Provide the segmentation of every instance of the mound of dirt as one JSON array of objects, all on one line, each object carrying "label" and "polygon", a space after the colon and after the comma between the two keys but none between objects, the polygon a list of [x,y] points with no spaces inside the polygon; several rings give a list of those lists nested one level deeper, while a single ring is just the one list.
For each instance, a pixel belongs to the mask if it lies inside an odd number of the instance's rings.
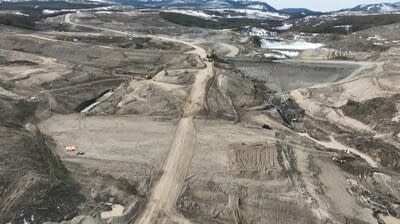
[{"label": "mound of dirt", "polygon": [[164,70],[160,72],[153,78],[154,81],[159,82],[167,83],[172,84],[188,84],[188,83],[193,81],[193,72],[189,70],[174,70],[170,71],[166,70]]},{"label": "mound of dirt", "polygon": [[141,114],[155,116],[161,116],[179,117],[183,112],[183,107],[187,93],[187,87],[178,85],[152,81],[153,80],[134,80],[124,87],[120,89],[106,102],[99,105],[93,109],[92,114],[117,114],[121,115],[126,114]]},{"label": "mound of dirt", "polygon": [[243,77],[241,73],[228,64],[218,63],[215,69],[215,76],[210,85],[207,96],[208,116],[228,119],[238,121],[240,120],[240,114],[245,108],[259,104],[262,102],[262,98],[257,91],[254,82]]}]

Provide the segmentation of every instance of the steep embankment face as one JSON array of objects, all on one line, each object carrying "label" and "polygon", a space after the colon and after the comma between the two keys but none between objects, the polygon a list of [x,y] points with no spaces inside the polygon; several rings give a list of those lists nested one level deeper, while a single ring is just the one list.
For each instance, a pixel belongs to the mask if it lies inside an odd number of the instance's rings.
[{"label": "steep embankment face", "polygon": [[17,99],[1,95],[0,100],[1,115],[0,124],[0,138],[2,147],[0,154],[2,161],[0,165],[0,222],[5,223],[11,222],[16,223],[24,223],[28,222],[37,223],[41,223],[51,220],[62,220],[66,217],[71,217],[78,213],[77,206],[85,200],[83,196],[79,193],[80,189],[79,185],[73,181],[68,171],[66,170],[58,156],[52,152],[54,145],[52,141],[48,138],[38,129],[32,129],[26,130],[24,126],[27,121],[31,120],[37,107],[36,103],[22,99]]},{"label": "steep embankment face", "polygon": [[322,61],[307,62],[307,61],[290,61],[262,62],[233,60],[236,67],[242,71],[246,75],[257,80],[264,81],[266,86],[272,90],[281,91],[288,91],[301,88],[305,88],[320,84],[337,82],[347,77],[355,70],[359,67],[357,63],[347,63],[333,62],[329,63]]}]

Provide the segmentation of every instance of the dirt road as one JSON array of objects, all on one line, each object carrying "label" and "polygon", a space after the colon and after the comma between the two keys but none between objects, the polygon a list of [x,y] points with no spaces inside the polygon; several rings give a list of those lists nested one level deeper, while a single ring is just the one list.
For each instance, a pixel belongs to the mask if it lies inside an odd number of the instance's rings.
[{"label": "dirt road", "polygon": [[173,212],[176,201],[178,198],[185,180],[187,170],[190,164],[190,163],[194,149],[195,141],[195,130],[193,121],[193,117],[188,117],[181,119],[178,125],[173,142],[163,168],[163,174],[158,182],[153,189],[152,194],[146,207],[145,211],[140,219],[135,223],[146,224],[162,223],[165,218]]},{"label": "dirt road", "polygon": [[196,54],[203,58],[205,58],[207,54],[205,50],[199,46],[193,43],[182,40],[178,40],[178,39],[165,36],[149,35],[140,35],[130,32],[116,30],[107,28],[89,25],[76,23],[71,20],[71,15],[73,15],[69,13],[64,16],[64,22],[75,26],[79,26],[91,29],[99,30],[113,33],[121,35],[127,35],[135,37],[147,37],[161,40],[174,42],[176,43],[180,43],[191,47],[195,50],[189,53],[191,53]]},{"label": "dirt road", "polygon": [[[207,85],[209,81],[214,75],[212,62],[205,62],[207,66],[203,69],[199,70],[184,109],[184,114],[178,125],[173,142],[163,168],[163,174],[153,190],[149,201],[143,214],[136,223],[141,224],[151,224],[162,223],[171,217],[180,223],[190,223],[190,221],[180,218],[175,218],[175,205],[183,187],[187,173],[193,154],[195,146],[195,129],[193,119],[199,112],[205,108],[206,103]],[[205,54],[204,50],[197,46],[193,46],[196,50],[191,53],[196,53],[201,57]]]},{"label": "dirt road", "polygon": [[184,117],[187,117],[194,116],[197,114],[206,107],[207,84],[209,80],[213,77],[214,73],[213,70],[213,64],[210,62],[205,62],[207,66],[206,67],[205,69],[200,70],[196,76],[196,80],[193,86],[192,87],[191,93],[187,100],[184,110]]},{"label": "dirt road", "polygon": [[57,42],[57,40],[45,37],[32,34],[15,34],[19,36],[30,37],[39,39],[53,42]]},{"label": "dirt road", "polygon": [[[189,96],[185,105],[183,118],[180,120],[175,133],[174,139],[162,169],[163,173],[160,179],[156,184],[153,190],[145,209],[143,213],[138,219],[136,223],[143,224],[150,224],[163,223],[169,220],[174,220],[180,223],[189,223],[191,222],[176,215],[175,209],[175,205],[183,187],[187,173],[193,154],[195,146],[195,136],[194,117],[205,108],[207,91],[207,85],[209,81],[214,75],[213,66],[213,62],[204,62],[207,66],[203,69],[199,70],[197,74]],[[143,35],[147,37],[179,43],[189,46],[195,50],[187,53],[197,54],[200,58],[206,58],[207,53],[203,48],[193,43],[168,37],[163,36]],[[65,22],[75,25],[126,35],[134,35],[132,33],[87,25],[77,24],[71,21],[71,13],[65,16]]]},{"label": "dirt road", "polygon": [[224,43],[219,44],[230,51],[224,56],[227,57],[234,57],[238,55],[240,51],[239,48],[230,44]]},{"label": "dirt road", "polygon": [[71,13],[67,13],[69,14],[65,14],[64,18],[64,22],[70,24],[74,26],[78,26],[87,28],[92,29],[98,30],[105,31],[122,35],[129,35],[136,36],[133,34],[128,32],[111,29],[100,27],[76,23],[71,20]]},{"label": "dirt road", "polygon": [[[195,146],[195,129],[193,119],[200,111],[204,109],[206,104],[207,85],[209,81],[214,75],[212,62],[205,62],[207,66],[205,69],[199,70],[184,109],[184,113],[183,117],[180,121],[176,130],[174,140],[169,152],[168,156],[163,167],[163,174],[153,190],[145,211],[136,223],[143,224],[150,224],[161,223],[170,218],[167,216],[174,216],[175,205],[183,187],[187,173],[193,154]],[[190,223],[189,221],[184,219],[179,223]]]},{"label": "dirt road", "polygon": [[341,143],[337,141],[331,136],[330,137],[330,142],[326,142],[317,140],[311,137],[307,134],[303,133],[299,133],[299,135],[300,135],[309,139],[310,139],[320,145],[324,146],[328,148],[335,149],[341,151],[348,151],[354,154],[359,156],[367,162],[370,166],[374,168],[378,168],[378,163],[373,160],[370,156],[356,149],[346,146]]}]

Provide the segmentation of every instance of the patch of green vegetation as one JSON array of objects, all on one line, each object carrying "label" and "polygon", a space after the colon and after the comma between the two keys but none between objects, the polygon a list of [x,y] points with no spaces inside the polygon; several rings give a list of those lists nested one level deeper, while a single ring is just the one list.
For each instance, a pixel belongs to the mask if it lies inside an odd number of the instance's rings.
[{"label": "patch of green vegetation", "polygon": [[108,6],[110,4],[102,3],[95,4],[83,3],[74,2],[60,1],[22,1],[14,2],[2,1],[4,2],[0,2],[0,8],[3,10],[16,10],[31,15],[36,15],[41,14],[43,10],[48,9],[46,10],[75,9],[84,9],[100,7]]},{"label": "patch of green vegetation", "polygon": [[[307,27],[299,28],[298,31],[314,33],[325,33],[342,34],[346,34],[366,29],[377,26],[387,25],[400,22],[400,14],[386,14],[384,15],[373,15],[359,16],[355,15],[351,16],[344,16],[337,20],[333,21],[329,21],[315,27]],[[346,25],[349,28],[345,28]]]},{"label": "patch of green vegetation", "polygon": [[178,13],[164,12],[160,12],[160,16],[164,19],[170,22],[180,25],[192,27],[196,27],[214,29],[230,29],[239,28],[245,26],[258,26],[265,21],[260,20],[243,18],[224,18],[217,20],[210,20],[204,19],[197,17]]},{"label": "patch of green vegetation", "polygon": [[251,42],[254,46],[258,47],[261,47],[261,40],[262,38],[258,36],[251,36],[250,39],[250,44]]},{"label": "patch of green vegetation", "polygon": [[26,29],[34,30],[35,28],[36,22],[49,17],[52,17],[68,13],[68,11],[58,12],[47,14],[42,14],[43,10],[51,10],[86,9],[100,7],[108,6],[108,4],[104,3],[91,4],[87,3],[77,3],[62,1],[32,1],[10,2],[4,1],[0,3],[0,10],[12,10],[19,11],[28,15],[4,14],[0,14],[0,24]]},{"label": "patch of green vegetation", "polygon": [[0,14],[0,24],[6,25],[8,26],[12,26],[25,29],[34,29],[36,19],[34,19],[30,16],[17,15],[13,14]]},{"label": "patch of green vegetation", "polygon": [[25,15],[7,14],[0,14],[0,24],[24,29],[35,30],[36,28],[36,23],[41,20],[49,17],[53,17],[58,15],[68,13],[66,12],[58,12],[60,13],[46,14]]},{"label": "patch of green vegetation", "polygon": [[15,112],[16,111],[15,115],[18,120],[19,121],[24,122],[29,119],[29,117],[33,116],[37,107],[37,104],[33,102],[31,102],[24,100],[19,100],[14,104],[15,108]]},{"label": "patch of green vegetation", "polygon": [[0,80],[0,87],[4,89],[9,90],[13,89],[14,87],[13,83],[2,80]]},{"label": "patch of green vegetation", "polygon": [[[345,115],[356,119],[365,123],[369,123],[372,121],[376,121],[390,117],[391,119],[397,111],[395,100],[391,99],[379,98],[375,98],[366,101],[362,103],[353,100],[349,100],[342,108]],[[395,96],[398,97],[400,96]]]}]

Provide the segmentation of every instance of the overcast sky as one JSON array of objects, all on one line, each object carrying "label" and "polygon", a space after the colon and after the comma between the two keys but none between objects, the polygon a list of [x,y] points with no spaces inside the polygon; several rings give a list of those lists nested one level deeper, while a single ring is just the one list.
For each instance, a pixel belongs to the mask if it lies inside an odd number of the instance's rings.
[{"label": "overcast sky", "polygon": [[331,11],[346,8],[350,8],[360,4],[380,3],[387,2],[399,2],[400,0],[265,0],[265,2],[278,9],[283,8],[308,8],[313,10],[326,11]]}]

